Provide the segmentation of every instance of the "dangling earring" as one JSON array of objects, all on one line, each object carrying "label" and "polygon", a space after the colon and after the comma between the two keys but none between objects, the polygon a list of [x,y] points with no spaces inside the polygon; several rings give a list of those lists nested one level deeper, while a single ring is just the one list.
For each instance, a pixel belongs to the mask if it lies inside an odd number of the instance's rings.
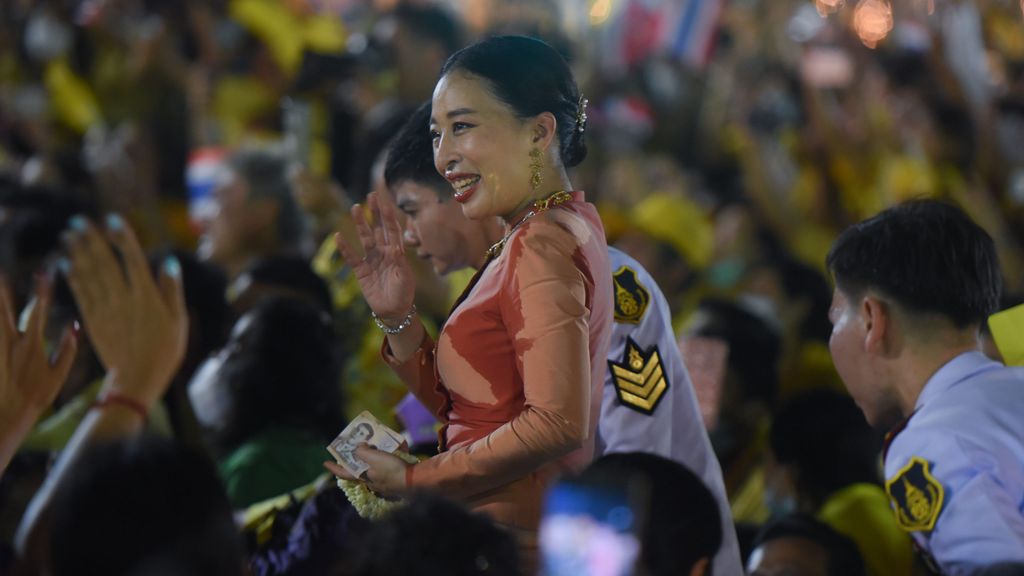
[{"label": "dangling earring", "polygon": [[542,165],[540,160],[541,152],[538,148],[532,148],[529,154],[531,158],[530,165],[531,170],[530,183],[531,188],[535,191],[539,188],[542,182],[542,178],[541,169]]}]

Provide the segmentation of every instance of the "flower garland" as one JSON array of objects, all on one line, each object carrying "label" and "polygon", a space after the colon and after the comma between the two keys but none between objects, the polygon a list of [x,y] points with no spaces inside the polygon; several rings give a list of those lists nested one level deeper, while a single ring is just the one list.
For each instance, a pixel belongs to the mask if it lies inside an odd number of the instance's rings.
[{"label": "flower garland", "polygon": [[[369,520],[378,520],[404,504],[404,500],[389,500],[381,497],[371,491],[364,482],[352,481],[337,478],[337,485],[344,493],[359,515]],[[398,449],[393,454],[411,464],[415,464],[420,461],[417,457]]]}]

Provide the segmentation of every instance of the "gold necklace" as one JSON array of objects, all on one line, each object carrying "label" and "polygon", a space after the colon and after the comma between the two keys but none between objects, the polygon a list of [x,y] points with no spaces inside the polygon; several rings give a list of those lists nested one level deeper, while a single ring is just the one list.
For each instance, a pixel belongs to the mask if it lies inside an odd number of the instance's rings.
[{"label": "gold necklace", "polygon": [[488,260],[495,258],[500,254],[505,244],[509,238],[521,225],[534,216],[551,208],[564,203],[572,199],[572,194],[564,190],[560,190],[545,198],[535,201],[529,211],[513,225],[510,228],[503,238],[498,241],[487,250],[486,255]]}]

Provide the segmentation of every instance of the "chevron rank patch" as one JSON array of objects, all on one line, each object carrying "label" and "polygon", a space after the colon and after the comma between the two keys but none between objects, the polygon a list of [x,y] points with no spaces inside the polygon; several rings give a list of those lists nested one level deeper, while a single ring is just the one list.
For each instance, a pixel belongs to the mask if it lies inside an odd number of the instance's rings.
[{"label": "chevron rank patch", "polygon": [[893,505],[899,526],[908,532],[921,531],[929,531],[933,529],[941,510],[944,498],[944,490],[941,484],[931,475],[929,462],[915,455],[908,464],[897,472],[896,476],[886,482],[886,491]]},{"label": "chevron rank patch", "polygon": [[616,322],[637,324],[641,321],[650,301],[650,292],[639,283],[636,272],[628,266],[622,266],[613,276],[615,295],[614,318]]},{"label": "chevron rank patch", "polygon": [[622,404],[645,414],[651,415],[669,387],[669,382],[664,372],[659,352],[656,346],[652,346],[647,352],[642,351],[632,338],[627,337],[622,362],[609,361],[617,394]]}]

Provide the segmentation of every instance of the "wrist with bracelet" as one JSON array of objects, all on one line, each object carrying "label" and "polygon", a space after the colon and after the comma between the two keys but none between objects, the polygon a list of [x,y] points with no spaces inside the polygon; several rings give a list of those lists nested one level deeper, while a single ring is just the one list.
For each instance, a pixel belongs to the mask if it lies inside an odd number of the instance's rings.
[{"label": "wrist with bracelet", "polygon": [[112,391],[107,391],[101,393],[92,403],[89,407],[94,409],[115,406],[121,407],[132,411],[139,415],[145,422],[148,418],[148,408],[141,402],[127,395]]},{"label": "wrist with bracelet", "polygon": [[385,323],[376,313],[371,311],[371,315],[377,327],[388,335],[396,335],[402,332],[410,326],[417,311],[415,304],[413,304],[408,314],[395,326],[391,326]]}]

